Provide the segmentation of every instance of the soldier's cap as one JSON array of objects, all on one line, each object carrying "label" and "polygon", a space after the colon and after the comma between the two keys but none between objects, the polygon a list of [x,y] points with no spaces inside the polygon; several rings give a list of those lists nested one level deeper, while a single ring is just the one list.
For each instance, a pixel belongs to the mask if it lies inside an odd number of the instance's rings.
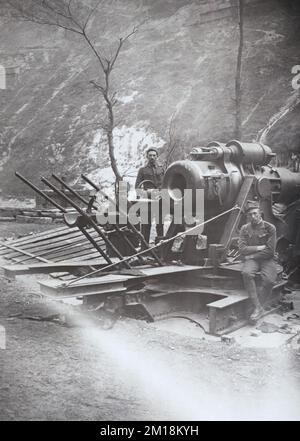
[{"label": "soldier's cap", "polygon": [[152,151],[156,152],[158,156],[159,154],[158,150],[154,147],[151,147],[146,150],[146,154],[147,156],[149,152]]},{"label": "soldier's cap", "polygon": [[245,213],[249,213],[252,210],[260,209],[259,203],[256,201],[254,201],[248,200],[246,204],[245,211]]}]

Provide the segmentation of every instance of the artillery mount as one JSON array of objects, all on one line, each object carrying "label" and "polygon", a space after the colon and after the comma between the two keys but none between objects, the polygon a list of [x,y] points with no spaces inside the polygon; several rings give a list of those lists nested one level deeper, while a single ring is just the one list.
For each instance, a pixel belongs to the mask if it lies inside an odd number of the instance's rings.
[{"label": "artillery mount", "polygon": [[[278,282],[273,289],[273,296],[265,306],[266,311],[270,311],[281,303],[283,289],[289,279],[282,274],[293,274],[299,270],[300,250],[300,174],[270,165],[275,155],[268,146],[258,143],[245,143],[233,141],[226,144],[213,142],[204,147],[193,148],[189,159],[172,163],[165,173],[163,186],[171,201],[164,237],[157,238],[156,244],[151,246],[146,243],[137,226],[130,221],[128,214],[94,182],[82,174],[82,179],[94,190],[88,201],[57,176],[53,174],[51,179],[41,178],[42,182],[54,192],[55,199],[16,172],[16,176],[63,214],[66,226],[37,235],[1,244],[0,254],[11,263],[2,265],[8,277],[45,272],[51,276],[47,281],[40,281],[41,290],[44,295],[56,298],[76,297],[83,300],[83,307],[90,311],[102,310],[114,317],[124,314],[153,321],[170,317],[181,317],[195,322],[208,333],[220,335],[241,327],[248,322],[252,306],[243,285],[241,274],[241,263],[237,247],[237,240],[240,227],[246,221],[245,206],[249,199],[258,201],[264,214],[264,218],[276,226],[278,241],[278,249],[283,267],[278,264]],[[192,193],[191,215],[197,204],[197,190],[201,190],[204,195],[202,219],[188,226],[184,220],[180,225],[173,220],[178,204],[185,205],[185,192],[188,188]],[[96,200],[96,194],[101,194],[106,200],[116,203],[116,222],[100,226],[96,218],[100,207]],[[144,201],[132,200],[131,205],[152,202],[149,198]],[[125,223],[120,222],[121,217],[125,218]]]}]

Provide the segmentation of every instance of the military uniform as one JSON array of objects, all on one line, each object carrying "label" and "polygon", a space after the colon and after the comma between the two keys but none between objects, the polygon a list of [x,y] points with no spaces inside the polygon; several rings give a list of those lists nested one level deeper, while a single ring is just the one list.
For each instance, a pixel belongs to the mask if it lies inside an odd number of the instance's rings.
[{"label": "military uniform", "polygon": [[[276,281],[277,275],[276,265],[274,258],[275,254],[276,238],[276,230],[274,225],[262,220],[259,224],[254,226],[250,223],[248,223],[241,228],[239,240],[239,247],[240,253],[243,257],[248,256],[248,259],[244,261],[242,273],[245,287],[254,304],[256,303],[257,295],[255,280],[256,273],[260,271],[262,280],[262,290],[266,299],[271,296],[272,288]],[[265,244],[266,248],[258,252],[257,247]]]},{"label": "military uniform", "polygon": [[[152,165],[148,163],[146,166],[140,168],[136,179],[135,188],[137,189],[143,181],[149,181],[153,182],[155,188],[160,189],[162,188],[162,185],[164,173],[164,169],[161,165],[157,164]],[[151,205],[149,204],[148,210],[149,208],[148,224],[141,224],[141,232],[144,237],[146,242],[149,243],[152,220],[151,211],[150,209]],[[161,199],[159,202],[159,212],[160,214],[159,219],[156,219],[156,230],[157,236],[163,236],[164,232],[163,230],[162,207]],[[145,190],[149,189],[153,187],[150,182],[145,182],[144,188]],[[142,244],[142,250],[146,247]]]},{"label": "military uniform", "polygon": [[[162,189],[162,185],[164,173],[164,168],[158,164],[154,165],[147,164],[146,166],[140,168],[136,179],[135,188],[138,188],[140,184],[144,181],[152,181],[156,189]],[[150,183],[145,183],[145,190],[152,188]]]}]

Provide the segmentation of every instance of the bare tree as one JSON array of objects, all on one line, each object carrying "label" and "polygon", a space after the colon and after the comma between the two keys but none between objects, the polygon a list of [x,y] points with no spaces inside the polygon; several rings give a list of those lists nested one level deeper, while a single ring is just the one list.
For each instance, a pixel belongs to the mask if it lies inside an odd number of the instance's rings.
[{"label": "bare tree", "polygon": [[83,39],[91,52],[94,56],[98,66],[98,76],[96,80],[91,80],[90,82],[100,94],[104,100],[107,112],[106,121],[101,124],[107,138],[108,149],[111,167],[118,183],[122,178],[116,162],[113,131],[115,126],[115,120],[114,109],[117,103],[116,95],[117,93],[112,86],[112,74],[125,43],[137,32],[140,25],[133,27],[131,31],[124,36],[119,38],[109,56],[106,55],[103,47],[98,47],[98,42],[93,40],[90,34],[90,26],[92,18],[99,12],[104,0],[96,0],[92,2],[92,6],[87,6],[80,0],[7,0],[7,4],[10,6],[13,17],[19,20],[27,21],[42,25],[53,26],[57,27],[78,35]]},{"label": "bare tree", "polygon": [[241,141],[242,133],[242,64],[244,41],[244,0],[237,0],[238,23],[239,27],[239,41],[237,57],[236,73],[235,82],[235,138]]}]

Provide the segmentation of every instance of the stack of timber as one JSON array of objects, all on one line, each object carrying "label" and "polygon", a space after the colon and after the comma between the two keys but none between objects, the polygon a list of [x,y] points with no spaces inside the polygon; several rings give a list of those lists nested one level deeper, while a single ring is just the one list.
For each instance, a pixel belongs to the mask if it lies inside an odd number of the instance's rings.
[{"label": "stack of timber", "polygon": [[[77,227],[71,228],[65,226],[53,229],[38,234],[28,235],[19,239],[2,241],[0,243],[0,252],[1,266],[4,270],[5,277],[11,277],[18,275],[40,273],[60,273],[59,277],[64,279],[75,276],[64,274],[64,272],[71,272],[76,269],[85,267],[89,270],[103,265],[105,261],[99,254],[99,253]],[[101,248],[105,249],[105,243],[93,229],[87,229],[90,235]]]}]

